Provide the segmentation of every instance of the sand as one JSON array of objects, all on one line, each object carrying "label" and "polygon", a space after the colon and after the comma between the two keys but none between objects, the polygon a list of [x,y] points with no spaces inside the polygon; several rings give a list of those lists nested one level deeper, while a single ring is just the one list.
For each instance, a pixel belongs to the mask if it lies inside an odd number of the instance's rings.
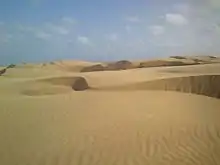
[{"label": "sand", "polygon": [[[209,64],[140,68],[135,68],[124,70],[81,72],[82,68],[99,64],[95,63],[74,61],[66,61],[44,64],[30,64],[23,66],[21,65],[8,69],[0,78],[0,165],[144,165],[148,164],[155,165],[215,165],[220,164],[220,102],[219,98],[220,88],[220,65],[215,61],[207,57]],[[189,61],[192,59],[178,58],[177,60]],[[138,64],[134,62],[133,66]]]}]

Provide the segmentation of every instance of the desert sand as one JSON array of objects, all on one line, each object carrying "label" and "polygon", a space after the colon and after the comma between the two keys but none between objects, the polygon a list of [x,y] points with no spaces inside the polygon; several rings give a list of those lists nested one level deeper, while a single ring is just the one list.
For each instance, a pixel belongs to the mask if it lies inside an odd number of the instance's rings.
[{"label": "desert sand", "polygon": [[3,71],[0,77],[0,165],[149,165],[220,165],[220,58],[211,56],[173,56],[165,59],[139,61],[97,62],[88,62],[67,60],[41,64],[18,64],[12,67],[0,67]]}]

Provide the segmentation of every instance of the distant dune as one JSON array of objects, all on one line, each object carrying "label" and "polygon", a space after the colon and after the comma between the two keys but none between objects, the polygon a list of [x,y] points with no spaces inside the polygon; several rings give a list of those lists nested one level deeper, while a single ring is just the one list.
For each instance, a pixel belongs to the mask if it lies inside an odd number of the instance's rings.
[{"label": "distant dune", "polygon": [[8,69],[16,67],[14,64],[10,64],[12,65],[7,65],[9,66],[5,67],[0,68],[0,76],[4,75],[6,73],[7,69]]},{"label": "distant dune", "polygon": [[170,56],[170,58],[168,59],[154,60],[142,61],[138,63],[133,62],[124,60],[115,62],[108,63],[107,65],[105,64],[97,64],[95,65],[87,66],[81,69],[81,72],[86,72],[105,71],[114,71],[131,69],[140,68],[159,67],[164,67],[179,66],[196,65],[203,64],[216,63],[220,62],[219,58],[212,56],[208,56],[202,57],[198,56],[192,57],[188,56]]},{"label": "distant dune", "polygon": [[0,165],[148,165],[220,165],[220,124],[219,120],[220,112],[220,58],[212,56],[172,56],[162,59],[133,61],[125,60],[110,62],[91,62],[67,60],[36,64],[17,64],[0,68]]},{"label": "distant dune", "polygon": [[89,72],[102,71],[106,70],[105,66],[104,66],[100,64],[96,64],[98,65],[94,65],[82,68],[81,71],[82,72]]},{"label": "distant dune", "polygon": [[187,63],[180,61],[173,61],[157,60],[153,60],[155,61],[151,61],[141,62],[139,68],[155,67],[161,67],[174,66],[178,66],[191,65],[195,65],[199,64],[195,62],[193,63]]},{"label": "distant dune", "polygon": [[132,62],[124,60],[123,61],[111,62],[107,64],[103,65],[99,64],[86,67],[81,70],[81,72],[87,72],[102,71],[113,71],[124,70],[131,69],[135,68],[135,67]]},{"label": "distant dune", "polygon": [[134,67],[132,62],[124,60],[120,61],[118,61],[114,63],[109,63],[106,68],[106,70],[120,70],[133,69]]}]

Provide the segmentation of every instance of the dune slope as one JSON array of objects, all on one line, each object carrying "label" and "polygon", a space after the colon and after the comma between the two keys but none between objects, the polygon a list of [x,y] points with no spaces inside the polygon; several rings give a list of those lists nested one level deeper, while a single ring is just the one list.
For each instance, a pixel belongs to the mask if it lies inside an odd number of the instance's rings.
[{"label": "dune slope", "polygon": [[138,83],[121,86],[115,87],[109,87],[105,88],[111,90],[157,90],[185,92],[188,93],[197,94],[218,98],[220,98],[220,85],[219,87],[220,79],[220,75],[200,75],[196,76],[178,77],[171,78],[161,79]]},{"label": "dune slope", "polygon": [[49,97],[38,97],[30,98],[25,97],[6,99],[0,99],[1,108],[0,115],[0,164],[15,165],[15,164],[52,165],[56,164],[63,165],[129,165],[143,165],[147,164],[164,165],[193,165],[197,164],[206,165],[213,165],[218,164],[220,151],[220,128],[219,117],[220,113],[219,109],[220,105],[220,101],[200,96],[168,92],[159,92],[133,91],[131,92],[90,92],[74,93],[66,95]]}]

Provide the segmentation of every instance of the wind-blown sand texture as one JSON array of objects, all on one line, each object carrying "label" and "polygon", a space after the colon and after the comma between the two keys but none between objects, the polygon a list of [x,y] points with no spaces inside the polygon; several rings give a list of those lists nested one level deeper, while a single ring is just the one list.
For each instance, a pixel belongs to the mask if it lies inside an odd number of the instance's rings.
[{"label": "wind-blown sand texture", "polygon": [[[94,63],[78,61],[63,61],[41,64],[33,64],[17,65],[10,68],[0,77],[0,165],[148,165],[216,165],[220,164],[220,84],[220,69],[219,58],[199,57],[188,57],[161,59],[158,61],[182,61],[183,66],[157,66],[138,68],[140,63],[150,63],[149,61],[131,62],[120,62],[117,70],[82,72],[82,69],[97,65],[107,67],[109,63]],[[206,59],[206,63],[197,65],[186,65],[193,59]]]}]

